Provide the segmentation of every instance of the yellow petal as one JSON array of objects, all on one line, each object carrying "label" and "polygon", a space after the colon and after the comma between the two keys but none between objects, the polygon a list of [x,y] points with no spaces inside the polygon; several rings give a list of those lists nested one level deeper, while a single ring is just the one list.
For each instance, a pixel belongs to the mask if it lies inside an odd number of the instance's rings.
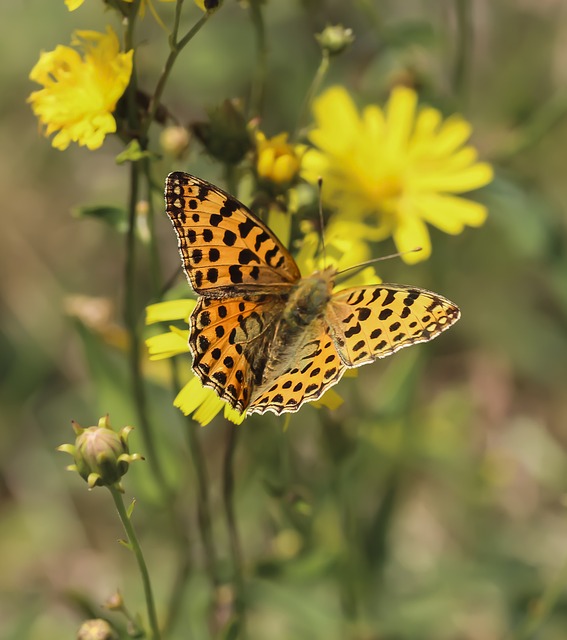
[{"label": "yellow petal", "polygon": [[407,152],[408,141],[413,128],[415,112],[417,103],[417,95],[415,91],[406,87],[395,87],[392,91],[386,109],[386,138],[384,142],[385,152],[391,154],[394,162],[399,161],[399,157],[405,155]]},{"label": "yellow petal", "polygon": [[335,391],[336,390],[332,388],[325,392],[323,396],[316,401],[311,404],[317,408],[326,407],[331,410],[335,410],[341,406],[344,402],[343,398]]},{"label": "yellow petal", "polygon": [[353,140],[358,134],[360,121],[356,107],[347,91],[341,86],[334,86],[327,90],[313,102],[313,110],[318,128],[311,131],[308,137],[319,148],[328,152],[339,153],[349,149]]},{"label": "yellow petal", "polygon": [[454,115],[446,119],[443,123],[436,137],[435,144],[436,153],[439,155],[447,155],[452,153],[466,142],[470,137],[472,132],[472,128],[470,124],[460,116]]},{"label": "yellow petal", "polygon": [[[399,212],[398,221],[393,233],[393,238],[397,249],[402,254],[402,259],[408,264],[414,264],[428,258],[431,253],[431,244],[429,234],[426,225],[420,218],[416,211],[408,205],[405,212]],[[422,249],[418,252],[413,251],[418,247]]]},{"label": "yellow petal", "polygon": [[188,339],[188,330],[183,331],[175,330],[172,326],[172,331],[147,338],[145,342],[151,360],[156,360],[168,358],[180,354],[189,352]]},{"label": "yellow petal", "polygon": [[203,425],[203,426],[209,422],[222,410],[225,403],[220,399],[212,389],[204,387],[199,379],[194,375],[189,382],[183,387],[174,400],[174,406],[178,407],[185,415],[189,415],[195,412],[193,418]]},{"label": "yellow petal", "polygon": [[424,191],[434,191],[460,193],[470,191],[486,185],[493,179],[493,171],[491,166],[487,163],[478,163],[470,167],[462,170],[444,174],[440,172],[435,173],[412,176],[412,188]]},{"label": "yellow petal", "polygon": [[244,421],[246,417],[246,413],[241,413],[232,408],[228,403],[223,403],[225,404],[224,411],[224,417],[236,425],[240,424]]},{"label": "yellow petal", "polygon": [[84,0],[65,0],[65,4],[67,7],[69,11],[74,11],[84,3]]},{"label": "yellow petal", "polygon": [[177,300],[165,301],[146,306],[146,323],[148,325],[159,322],[167,322],[175,320],[182,320],[187,322],[196,304],[196,300],[186,299],[179,299]]},{"label": "yellow petal", "polygon": [[448,234],[457,234],[462,232],[465,225],[477,227],[482,225],[485,221],[487,216],[487,210],[485,206],[479,203],[459,197],[445,195],[427,194],[414,198],[414,203],[423,219]]}]

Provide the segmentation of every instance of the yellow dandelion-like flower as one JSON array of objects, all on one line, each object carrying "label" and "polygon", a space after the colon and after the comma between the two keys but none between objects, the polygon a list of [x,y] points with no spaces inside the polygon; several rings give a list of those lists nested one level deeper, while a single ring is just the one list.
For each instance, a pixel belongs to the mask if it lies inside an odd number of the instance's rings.
[{"label": "yellow dandelion-like flower", "polygon": [[299,173],[302,157],[305,150],[305,145],[293,145],[288,142],[288,135],[285,131],[271,138],[266,138],[265,134],[259,131],[256,134],[256,173],[261,180],[271,182],[282,187],[286,187],[293,183]]},{"label": "yellow dandelion-like flower", "polygon": [[32,93],[28,99],[34,113],[45,128],[45,136],[57,132],[52,141],[54,147],[64,151],[72,141],[93,151],[101,146],[106,135],[116,131],[116,122],[113,114],[117,103],[128,85],[132,71],[133,50],[121,54],[118,38],[112,28],[108,27],[106,33],[91,31],[75,31],[72,44],[83,51],[83,56],[76,50],[70,47],[59,45],[54,51],[41,53],[39,60],[30,73],[30,79],[45,87]]},{"label": "yellow dandelion-like flower", "polygon": [[344,87],[336,86],[329,89],[314,101],[315,127],[308,136],[316,148],[306,152],[302,164],[302,176],[313,184],[323,176],[323,200],[348,215],[367,222],[373,221],[372,227],[366,226],[365,240],[380,240],[392,236],[399,251],[407,252],[420,245],[422,252],[404,254],[403,259],[409,264],[428,258],[432,250],[426,224],[432,225],[449,234],[460,234],[466,226],[481,226],[487,217],[487,209],[482,205],[457,195],[482,187],[492,181],[493,173],[490,164],[477,161],[477,151],[466,143],[471,134],[471,125],[457,114],[444,120],[438,110],[428,107],[417,110],[417,94],[411,88],[395,87],[384,110],[372,104],[359,113]]}]

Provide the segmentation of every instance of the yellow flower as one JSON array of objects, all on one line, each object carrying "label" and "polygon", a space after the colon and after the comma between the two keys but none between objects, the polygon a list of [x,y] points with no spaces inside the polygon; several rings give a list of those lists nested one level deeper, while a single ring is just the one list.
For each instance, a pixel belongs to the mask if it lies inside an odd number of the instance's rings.
[{"label": "yellow flower", "polygon": [[461,234],[465,225],[480,226],[486,220],[487,210],[483,205],[455,195],[484,186],[491,181],[493,174],[490,164],[477,162],[476,149],[465,144],[471,134],[471,125],[460,116],[452,116],[443,121],[440,111],[427,106],[417,111],[417,94],[411,89],[399,86],[393,90],[385,110],[375,105],[367,106],[360,115],[344,87],[335,86],[323,93],[313,104],[316,126],[309,134],[310,141],[318,148],[307,151],[303,159],[302,176],[313,183],[323,176],[323,197],[325,202],[360,220],[375,222],[372,228],[367,228],[366,240],[382,240],[391,235],[399,251],[404,252],[419,246],[424,250],[402,256],[407,263],[414,263],[429,257],[431,249],[427,223],[449,234]]},{"label": "yellow flower", "polygon": [[268,139],[264,133],[257,131],[256,136],[256,171],[259,178],[277,185],[287,187],[297,178],[305,148],[303,145],[293,145],[288,142],[288,134],[284,132]]},{"label": "yellow flower", "polygon": [[58,45],[54,51],[41,53],[39,60],[30,73],[30,79],[45,87],[32,93],[28,99],[34,113],[46,128],[45,136],[57,132],[52,141],[53,147],[65,150],[72,141],[91,150],[101,147],[106,134],[116,132],[116,122],[112,114],[130,79],[132,68],[133,49],[125,53],[120,53],[118,37],[109,26],[105,34],[93,31],[76,31],[72,44],[83,50],[83,58],[74,48]]}]

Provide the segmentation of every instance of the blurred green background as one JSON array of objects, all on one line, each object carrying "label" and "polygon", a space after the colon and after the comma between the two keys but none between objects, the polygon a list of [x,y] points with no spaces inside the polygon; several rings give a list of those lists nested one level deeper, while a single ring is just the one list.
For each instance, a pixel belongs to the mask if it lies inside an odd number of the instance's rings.
[{"label": "blurred green background", "polygon": [[[257,415],[240,426],[234,469],[235,512],[241,540],[250,638],[495,640],[502,638],[567,638],[567,454],[567,4],[562,0],[281,1],[269,0],[264,8],[269,49],[268,83],[262,128],[269,136],[292,128],[321,55],[312,36],[330,22],[353,28],[356,43],[333,63],[325,84],[344,83],[362,104],[383,102],[392,83],[410,78],[425,101],[447,113],[460,112],[474,125],[473,143],[497,171],[494,183],[475,195],[491,210],[486,225],[453,238],[432,232],[433,258],[410,268],[397,259],[378,265],[383,280],[427,286],[458,302],[464,315],[458,325],[436,342],[406,350],[341,382],[337,389],[346,402],[333,414],[306,406],[282,433],[283,419]],[[133,557],[115,541],[123,535],[109,496],[103,489],[88,493],[83,482],[63,469],[70,460],[54,448],[72,440],[71,418],[87,427],[109,411],[113,425],[136,424],[124,356],[65,313],[70,295],[105,297],[113,304],[112,320],[121,321],[124,238],[101,222],[72,216],[75,207],[90,204],[125,205],[128,168],[114,164],[121,145],[110,137],[98,152],[75,148],[57,152],[42,135],[25,99],[36,87],[26,78],[41,52],[69,42],[74,28],[103,30],[115,17],[94,0],[70,14],[62,2],[4,2],[1,26],[0,189],[2,196],[0,315],[0,638],[72,638],[84,617],[109,616],[99,606],[118,586],[132,611],[143,610],[142,593]],[[181,607],[171,638],[207,638],[211,596],[198,529],[195,472],[187,444],[188,423],[171,405],[171,393],[157,383],[161,371],[150,369],[150,414],[170,482],[177,492],[175,509],[189,539],[185,556],[188,577],[182,588],[172,585],[182,560],[146,463],[138,463],[125,478],[127,500],[138,499],[134,517],[153,578],[160,616],[176,593]],[[228,0],[179,59],[163,101],[184,122],[202,118],[206,109],[230,97],[247,97],[254,68],[254,34],[247,9]],[[230,585],[234,574],[222,498],[223,455],[232,426],[219,419],[197,433],[206,458],[219,575]],[[167,52],[165,35],[148,13],[139,34],[140,84],[151,91]],[[179,267],[174,235],[164,213],[157,222],[165,278]],[[220,170],[194,143],[190,172],[219,182]],[[230,612],[230,587],[218,589],[215,616]],[[186,0],[186,27],[198,18],[200,12]],[[170,170],[190,165],[161,163],[160,182]],[[154,2],[167,24],[173,7]],[[131,449],[145,453],[134,431]],[[139,277],[148,278],[143,259]]]}]

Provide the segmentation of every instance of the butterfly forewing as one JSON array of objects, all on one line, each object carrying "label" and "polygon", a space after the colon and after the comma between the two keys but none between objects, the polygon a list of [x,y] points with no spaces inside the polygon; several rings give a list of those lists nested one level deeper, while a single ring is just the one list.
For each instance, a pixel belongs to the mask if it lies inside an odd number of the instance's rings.
[{"label": "butterfly forewing", "polygon": [[292,257],[271,231],[248,209],[240,202],[220,189],[196,177],[180,172],[175,172],[167,176],[165,193],[166,209],[178,236],[178,244],[185,272],[196,292],[220,297],[233,294],[239,290],[260,289],[268,287],[288,287],[300,278],[300,273]]},{"label": "butterfly forewing", "polygon": [[456,305],[443,297],[431,292],[410,286],[385,284],[376,286],[360,287],[341,291],[334,295],[329,304],[326,315],[338,351],[345,364],[350,367],[356,367],[389,355],[402,348],[417,343],[431,340],[455,323],[460,318],[460,311]]}]

